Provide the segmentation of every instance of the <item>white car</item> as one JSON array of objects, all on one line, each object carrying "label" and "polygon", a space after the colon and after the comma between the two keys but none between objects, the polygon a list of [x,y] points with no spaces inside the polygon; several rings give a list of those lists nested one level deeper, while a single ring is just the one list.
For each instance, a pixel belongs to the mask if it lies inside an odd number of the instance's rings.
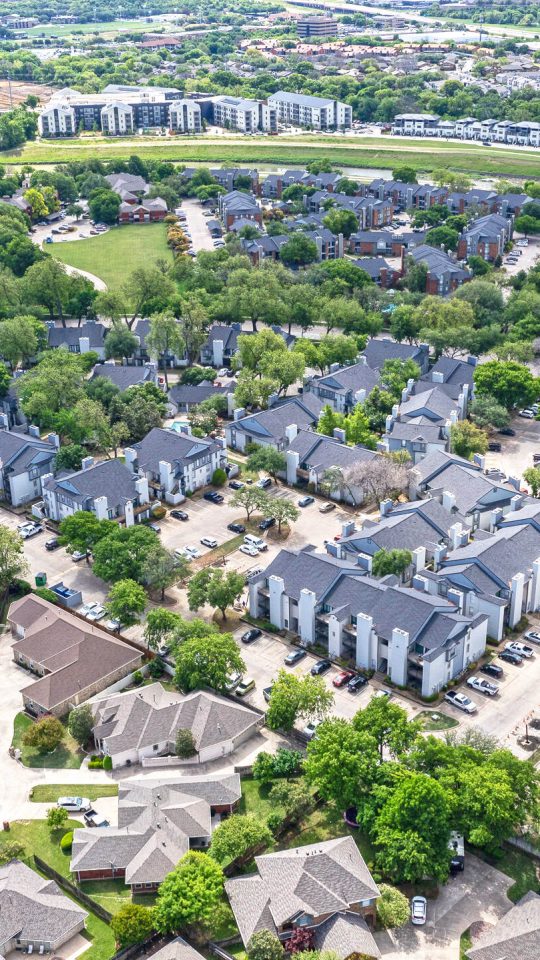
[{"label": "white car", "polygon": [[106,611],[104,607],[99,604],[95,604],[94,608],[87,614],[86,619],[92,622],[97,622],[103,619],[106,615]]},{"label": "white car", "polygon": [[185,559],[191,561],[194,559],[193,555],[189,552],[187,548],[177,548],[174,552],[174,556],[178,559]]},{"label": "white car", "polygon": [[57,807],[65,809],[69,812],[81,813],[90,809],[91,805],[90,801],[88,798],[73,796],[66,796],[62,797],[59,797],[57,801]]},{"label": "white car", "polygon": [[305,737],[309,740],[313,739],[316,734],[318,726],[319,726],[323,720],[315,719],[307,723],[302,732]]},{"label": "white car", "polygon": [[523,643],[517,641],[513,641],[505,644],[505,649],[513,653],[525,658],[531,658],[534,654],[534,650],[529,646]]},{"label": "white car", "polygon": [[184,548],[188,557],[195,559],[202,557],[201,551],[197,548],[192,546],[187,546]]},{"label": "white car", "polygon": [[239,547],[239,551],[251,557],[256,557],[259,555],[259,551],[254,547],[247,544],[243,544]]},{"label": "white car", "polygon": [[228,368],[221,368],[217,373],[217,377],[227,377],[228,375]]},{"label": "white car", "polygon": [[87,617],[95,608],[99,606],[98,602],[92,601],[85,604],[80,608],[79,612],[82,616]]},{"label": "white car", "polygon": [[423,925],[426,923],[427,911],[427,901],[425,897],[421,896],[414,896],[411,901],[411,921],[413,925]]},{"label": "white car", "polygon": [[476,705],[464,694],[451,689],[444,696],[445,701],[453,705],[459,709],[470,714],[475,713],[477,709]]},{"label": "white car", "polygon": [[121,621],[115,618],[113,618],[106,621],[104,625],[107,629],[113,632],[120,632],[122,625]]},{"label": "white car", "polygon": [[487,680],[474,676],[468,678],[466,682],[468,686],[488,696],[495,696],[499,691],[498,685]]},{"label": "white car", "polygon": [[200,541],[201,544],[210,548],[214,548],[218,546],[218,542],[215,538],[209,537],[203,537]]},{"label": "white car", "polygon": [[527,631],[524,635],[524,639],[530,642],[535,644],[540,645],[540,632],[532,631]]},{"label": "white car", "polygon": [[38,534],[43,532],[43,528],[38,524],[32,523],[28,523],[22,527],[19,531],[20,535],[23,539],[27,539],[32,537]]},{"label": "white car", "polygon": [[526,419],[534,419],[535,415],[533,410],[529,408],[526,408],[519,411],[519,416]]}]

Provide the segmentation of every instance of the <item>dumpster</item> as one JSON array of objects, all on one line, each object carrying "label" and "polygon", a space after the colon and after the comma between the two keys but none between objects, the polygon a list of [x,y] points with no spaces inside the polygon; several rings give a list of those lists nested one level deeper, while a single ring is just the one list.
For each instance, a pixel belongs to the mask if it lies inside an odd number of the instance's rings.
[{"label": "dumpster", "polygon": [[47,574],[44,572],[40,572],[35,575],[35,583],[36,587],[41,587],[46,586],[47,582]]}]

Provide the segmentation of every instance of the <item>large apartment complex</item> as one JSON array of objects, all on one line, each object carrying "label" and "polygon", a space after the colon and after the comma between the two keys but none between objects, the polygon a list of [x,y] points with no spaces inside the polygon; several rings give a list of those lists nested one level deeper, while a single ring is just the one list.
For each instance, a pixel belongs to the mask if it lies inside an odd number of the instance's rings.
[{"label": "large apartment complex", "polygon": [[276,107],[278,111],[278,120],[284,123],[321,130],[326,130],[334,128],[350,128],[352,124],[352,107],[347,104],[335,100],[310,96],[282,91],[278,91],[268,98],[268,103]]}]

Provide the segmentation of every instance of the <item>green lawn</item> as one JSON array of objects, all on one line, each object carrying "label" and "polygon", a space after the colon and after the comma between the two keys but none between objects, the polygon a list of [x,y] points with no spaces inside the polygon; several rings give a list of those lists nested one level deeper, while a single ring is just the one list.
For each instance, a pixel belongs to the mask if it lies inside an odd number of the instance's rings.
[{"label": "green lawn", "polygon": [[461,935],[460,942],[460,960],[467,960],[467,951],[472,947],[472,941],[469,930],[467,930]]},{"label": "green lawn", "polygon": [[23,737],[27,729],[32,726],[33,722],[27,715],[21,713],[16,715],[14,722],[14,729],[12,746],[21,750],[21,760],[24,765],[32,768],[75,769],[79,768],[85,755],[79,749],[78,745],[65,728],[65,740],[53,752],[43,755],[39,754],[35,748],[23,745]]},{"label": "green lawn", "polygon": [[533,858],[515,848],[504,847],[501,853],[495,858],[488,856],[476,848],[472,848],[472,852],[481,859],[483,859],[515,881],[508,891],[509,898],[515,903],[530,890],[540,895],[540,879],[537,874],[536,864]]},{"label": "green lawn", "polygon": [[101,278],[110,290],[118,290],[125,282],[130,273],[137,268],[150,266],[160,259],[171,260],[171,252],[166,242],[166,226],[160,222],[152,224],[134,224],[114,227],[102,235],[81,240],[69,241],[48,246],[47,250],[64,263],[89,272]]},{"label": "green lawn", "polygon": [[444,714],[442,714],[437,711],[423,710],[418,716],[422,723],[422,726],[425,731],[436,731],[449,729],[458,725],[458,721]]},{"label": "green lawn", "polygon": [[443,167],[473,175],[531,177],[539,177],[538,155],[532,150],[517,150],[506,147],[486,147],[478,144],[444,141],[424,141],[413,138],[369,137],[363,136],[353,137],[312,135],[288,137],[254,137],[248,138],[220,136],[214,140],[210,136],[178,138],[172,141],[152,136],[124,139],[102,137],[36,142],[30,142],[15,150],[2,152],[1,157],[5,163],[53,164],[97,157],[101,159],[127,159],[135,153],[142,157],[182,162],[196,161],[206,163],[211,162],[285,164],[304,166],[309,158],[328,159],[341,166],[393,168],[404,163],[419,171],[429,171]]},{"label": "green lawn", "polygon": [[[33,788],[29,799],[33,802],[55,802],[61,796],[70,796],[74,788],[73,784],[63,784],[45,784],[37,785]],[[118,784],[89,784],[83,785],[77,784],[77,795],[85,797],[92,801],[101,797],[118,796]]]}]

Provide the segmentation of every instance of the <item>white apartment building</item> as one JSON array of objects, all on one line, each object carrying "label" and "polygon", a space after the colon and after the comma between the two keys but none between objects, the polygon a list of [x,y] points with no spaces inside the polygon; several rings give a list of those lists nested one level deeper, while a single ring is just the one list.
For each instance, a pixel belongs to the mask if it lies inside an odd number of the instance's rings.
[{"label": "white apartment building", "polygon": [[104,133],[115,136],[128,134],[134,132],[134,112],[130,105],[117,101],[106,104],[101,110],[101,128]]},{"label": "white apartment building", "polygon": [[199,104],[192,100],[184,99],[180,99],[170,103],[169,114],[169,127],[172,132],[183,133],[200,133],[202,129],[201,118],[201,112]]},{"label": "white apartment building", "polygon": [[53,103],[43,110],[38,119],[38,129],[40,136],[44,137],[59,136],[73,136],[76,132],[76,122],[74,110],[68,103]]},{"label": "white apartment building", "polygon": [[250,133],[260,130],[267,132],[277,132],[277,113],[275,108],[260,101],[228,96],[217,97],[213,102],[213,121],[216,126],[237,130],[246,133]]},{"label": "white apartment building", "polygon": [[331,99],[321,98],[279,91],[268,98],[268,104],[277,108],[279,122],[322,130],[337,128],[350,128],[352,124],[352,107],[347,104]]}]

